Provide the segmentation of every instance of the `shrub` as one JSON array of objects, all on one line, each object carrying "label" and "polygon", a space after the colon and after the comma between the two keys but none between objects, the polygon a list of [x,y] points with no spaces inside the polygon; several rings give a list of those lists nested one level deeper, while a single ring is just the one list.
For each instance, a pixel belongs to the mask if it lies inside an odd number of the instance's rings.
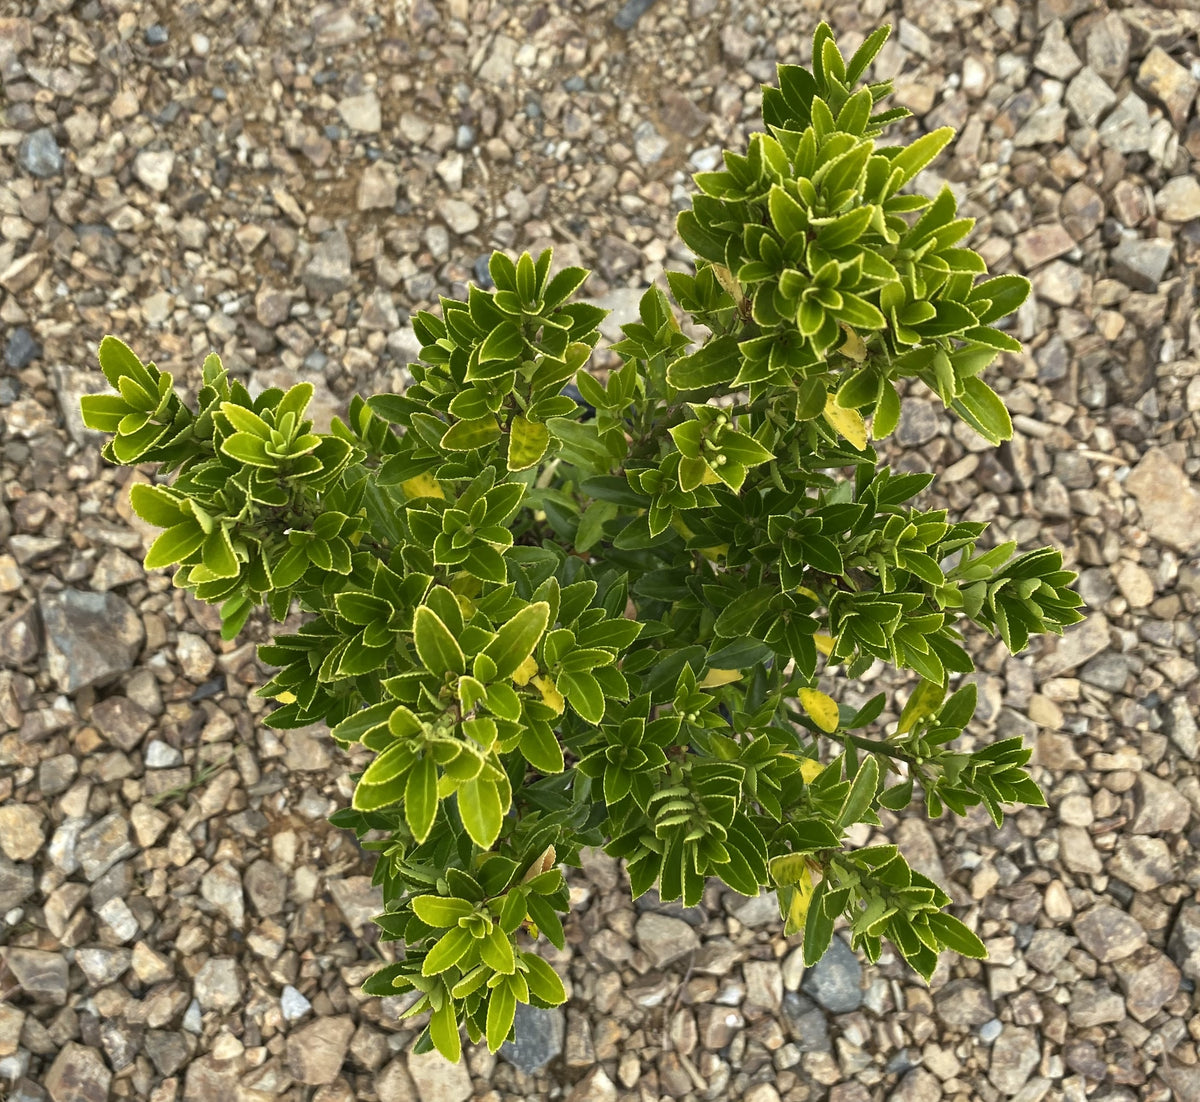
[{"label": "shrub", "polygon": [[[258,651],[279,672],[258,692],[281,702],[265,721],[277,729],[326,721],[336,742],[375,753],[334,822],[367,838],[387,909],[375,921],[405,952],[363,985],[370,994],[420,993],[409,1013],[432,1012],[417,1045],[459,1058],[459,1025],[495,1050],[510,1033],[516,1004],[558,1005],[565,986],[525,938],[543,934],[561,948],[568,893],[560,865],[577,865],[581,846],[599,846],[626,862],[635,898],[656,885],[663,899],[696,905],[710,876],[746,895],[776,889],[786,934],[802,932],[805,961],[817,961],[843,915],[854,946],[877,961],[885,940],[927,980],[943,948],[982,957],[980,938],[945,910],[950,897],[887,844],[847,848],[846,829],[922,798],[931,817],[981,804],[998,824],[1005,804],[1044,804],[1019,737],[965,751],[954,746],[975,711],[975,685],[949,686],[974,668],[961,632],[970,623],[999,636],[1012,652],[1081,618],[1059,551],[987,544],[984,526],[911,504],[934,476],[881,467],[872,444],[898,426],[898,379],[918,381],[992,445],[1012,435],[1004,404],[981,376],[999,353],[1021,348],[998,324],[1027,297],[1028,281],[1010,274],[988,279],[948,186],[931,199],[903,190],[953,137],[947,127],[894,147],[874,141],[905,109],[877,110],[891,82],[857,86],[888,33],[880,28],[846,61],[823,23],[815,32],[812,71],[784,64],[763,96],[764,130],[719,170],[696,175],[699,193],[677,227],[697,258],[695,274],[667,274],[675,303],[711,335],[693,348],[662,289],[651,287],[614,350],[622,365],[603,378],[586,370],[604,310],[572,299],[589,273],[573,266],[551,275],[551,254],[490,257],[494,286],[413,318],[422,351],[407,393],[354,398],[327,435],[311,431],[308,382],[251,396],[210,354],[194,409],[174,391],[172,377],[106,336],[98,359],[115,393],[83,398],[84,422],[111,435],[102,452],[113,463],[153,462],[174,481],[132,488],[135,512],[163,531],[147,552],[147,570],[177,565],[174,583],[221,607],[224,639],[233,639],[260,604],[281,622],[295,601],[312,619]],[[857,708],[837,704],[818,680],[858,677],[878,659],[920,675],[893,728],[881,732],[884,692]]]}]

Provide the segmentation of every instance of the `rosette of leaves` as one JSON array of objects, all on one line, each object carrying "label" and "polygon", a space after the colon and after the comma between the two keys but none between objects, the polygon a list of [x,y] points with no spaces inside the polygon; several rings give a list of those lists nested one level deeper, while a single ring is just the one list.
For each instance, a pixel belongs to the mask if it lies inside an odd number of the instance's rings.
[{"label": "rosette of leaves", "polygon": [[[460,1056],[460,1026],[494,1050],[511,1034],[517,1004],[557,1005],[568,992],[536,950],[541,934],[561,948],[568,893],[562,871],[589,845],[624,859],[633,891],[695,904],[712,878],[745,895],[775,889],[786,933],[802,935],[805,960],[815,963],[844,919],[854,946],[875,961],[886,942],[928,979],[943,948],[982,956],[980,939],[948,911],[949,898],[878,832],[864,848],[849,847],[846,832],[921,800],[930,815],[1043,803],[1020,739],[962,741],[976,705],[965,629],[975,624],[1017,653],[1038,633],[1059,633],[1082,616],[1060,551],[991,543],[987,529],[920,503],[933,475],[882,467],[872,443],[896,428],[900,389],[918,379],[992,443],[1012,433],[1001,399],[980,377],[994,359],[1018,348],[1000,324],[1026,297],[1026,280],[986,275],[948,189],[929,199],[908,188],[951,136],[942,130],[890,147],[876,140],[907,112],[883,107],[889,82],[861,83],[887,32],[876,32],[846,61],[823,24],[815,34],[812,70],[785,65],[763,101],[765,131],[697,182],[700,192],[678,227],[697,255],[696,271],[667,274],[675,303],[653,286],[613,349],[619,365],[602,375],[587,368],[604,311],[576,300],[584,269],[554,271],[551,255],[490,258],[493,285],[413,318],[422,349],[406,393],[354,397],[327,434],[312,431],[306,384],[251,397],[210,355],[195,407],[115,338],[101,343],[101,365],[115,393],[83,399],[85,423],[111,435],[103,454],[113,462],[153,462],[175,479],[133,489],[136,512],[163,530],[145,559],[149,569],[175,565],[174,583],[220,605],[227,639],[262,605],[279,622],[297,605],[307,619],[258,650],[276,672],[258,692],[278,703],[264,721],[277,729],[327,723],[336,742],[356,755],[352,804],[331,817],[376,854],[383,938],[404,948],[363,986],[370,994],[416,993],[408,1012],[426,1017],[416,1047]],[[879,661],[915,672],[917,687],[895,702],[882,693],[851,709],[825,690]]]}]

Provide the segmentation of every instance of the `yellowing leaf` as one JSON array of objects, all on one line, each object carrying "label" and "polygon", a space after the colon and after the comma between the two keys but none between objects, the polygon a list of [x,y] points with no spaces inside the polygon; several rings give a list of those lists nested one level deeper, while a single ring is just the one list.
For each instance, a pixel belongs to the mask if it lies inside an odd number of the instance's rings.
[{"label": "yellowing leaf", "polygon": [[293,703],[297,699],[294,693],[290,691],[285,691],[275,695],[275,699],[283,704]]},{"label": "yellowing leaf", "polygon": [[805,586],[796,586],[796,592],[815,601],[819,601],[820,599],[817,593],[810,588]]},{"label": "yellowing leaf", "polygon": [[533,685],[538,688],[541,694],[543,703],[552,709],[556,715],[561,715],[565,707],[565,698],[558,690],[553,680],[545,676],[537,676],[532,678]]},{"label": "yellowing leaf", "polygon": [[714,263],[711,266],[714,274],[721,285],[734,300],[736,304],[740,309],[746,297],[740,283],[724,265]]},{"label": "yellowing leaf", "polygon": [[727,554],[730,546],[727,543],[699,549],[701,553],[710,560],[715,560]]},{"label": "yellowing leaf", "polygon": [[695,534],[683,520],[678,512],[672,514],[671,525],[676,531],[686,539],[692,538]]},{"label": "yellowing leaf", "polygon": [[519,686],[526,686],[538,671],[538,665],[536,659],[531,655],[522,661],[512,675],[513,682]]},{"label": "yellowing leaf", "polygon": [[833,637],[825,633],[814,633],[814,643],[818,651],[827,658],[832,652],[836,642]]},{"label": "yellowing leaf", "polygon": [[743,675],[741,671],[725,669],[713,668],[708,671],[703,680],[698,683],[700,688],[715,688],[741,680]]},{"label": "yellowing leaf", "polygon": [[524,470],[536,465],[545,453],[549,443],[549,431],[545,425],[539,422],[531,422],[522,416],[517,416],[511,422],[507,466],[510,471]]},{"label": "yellowing leaf", "polygon": [[825,693],[812,689],[800,689],[797,694],[802,707],[819,728],[829,733],[837,730],[839,722],[839,713],[837,703]]},{"label": "yellowing leaf", "polygon": [[896,733],[901,734],[911,731],[918,722],[935,714],[941,705],[945,695],[946,686],[923,678],[906,703],[899,718]]},{"label": "yellowing leaf", "polygon": [[813,884],[811,870],[807,865],[799,881],[792,890],[785,926],[785,934],[789,936],[800,931],[804,927],[815,889]]},{"label": "yellowing leaf", "polygon": [[860,362],[864,361],[867,355],[867,348],[864,341],[851,326],[843,322],[840,325],[846,337],[844,344],[837,351],[855,361]]},{"label": "yellowing leaf", "polygon": [[769,862],[769,868],[772,879],[778,886],[787,886],[799,883],[809,868],[808,861],[805,855],[791,853],[773,857]]},{"label": "yellowing leaf", "polygon": [[556,852],[555,847],[552,843],[543,852],[537,860],[532,863],[522,878],[522,883],[526,883],[541,874],[553,868],[556,861]]},{"label": "yellowing leaf", "polygon": [[823,414],[827,423],[858,450],[863,450],[867,443],[867,433],[864,419],[857,410],[844,408],[838,405],[834,394],[829,394]]},{"label": "yellowing leaf", "polygon": [[404,481],[401,485],[406,497],[410,499],[424,497],[445,498],[445,495],[437,479],[431,473],[424,473]]},{"label": "yellowing leaf", "polygon": [[722,481],[710,466],[706,466],[701,479],[701,485],[714,485]]},{"label": "yellowing leaf", "polygon": [[801,760],[800,773],[806,783],[810,783],[822,774],[825,768],[821,763],[811,758],[805,758]]}]

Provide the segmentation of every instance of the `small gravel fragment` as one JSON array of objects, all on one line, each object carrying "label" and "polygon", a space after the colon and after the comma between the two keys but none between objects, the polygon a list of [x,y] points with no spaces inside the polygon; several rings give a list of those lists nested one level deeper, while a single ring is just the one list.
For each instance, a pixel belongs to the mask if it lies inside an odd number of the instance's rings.
[{"label": "small gravel fragment", "polygon": [[638,21],[654,4],[656,0],[626,0],[613,19],[613,24],[622,31],[632,30]]},{"label": "small gravel fragment", "polygon": [[134,174],[140,182],[154,193],[161,194],[167,191],[170,185],[170,178],[175,162],[175,153],[169,150],[151,151],[147,150],[138,154],[134,162]]},{"label": "small gravel fragment", "polygon": [[46,1074],[45,1085],[52,1102],[108,1102],[112,1074],[98,1050],[69,1041],[58,1053]]},{"label": "small gravel fragment", "polygon": [[699,939],[692,927],[679,919],[648,911],[637,920],[636,931],[638,945],[656,968],[663,968],[700,947]]},{"label": "small gravel fragment", "polygon": [[499,1055],[527,1075],[531,1075],[547,1065],[562,1052],[565,1030],[565,1018],[562,1008],[543,1009],[519,1002],[514,1021],[514,1040],[502,1043]]},{"label": "small gravel fragment", "polygon": [[41,127],[28,134],[20,143],[18,154],[20,164],[25,170],[35,176],[43,179],[53,177],[62,171],[64,163],[63,154],[50,127]]},{"label": "small gravel fragment", "polygon": [[43,814],[34,806],[27,804],[0,804],[0,848],[8,858],[15,862],[28,861],[36,855],[44,843],[46,832]]},{"label": "small gravel fragment", "polygon": [[1129,914],[1108,904],[1100,904],[1075,920],[1074,929],[1085,949],[1102,964],[1115,961],[1130,955],[1147,942],[1147,935],[1142,926]]},{"label": "small gravel fragment", "polygon": [[473,1090],[470,1074],[463,1062],[452,1064],[435,1051],[419,1055],[410,1053],[407,1059],[407,1069],[418,1095],[419,1102],[464,1102],[471,1097]]},{"label": "small gravel fragment", "polygon": [[283,988],[280,999],[280,1009],[285,1020],[289,1022],[299,1021],[312,1010],[312,1004],[304,995],[291,984],[287,984]]},{"label": "small gravel fragment", "polygon": [[34,339],[29,330],[24,326],[16,326],[11,332],[5,347],[4,360],[6,366],[18,370],[26,367],[41,355],[42,351],[41,345]]},{"label": "small gravel fragment", "polygon": [[847,1013],[858,1009],[862,1001],[861,979],[862,975],[862,966],[857,956],[841,938],[835,937],[821,960],[807,970],[802,985],[802,990],[813,998],[830,1013]]}]

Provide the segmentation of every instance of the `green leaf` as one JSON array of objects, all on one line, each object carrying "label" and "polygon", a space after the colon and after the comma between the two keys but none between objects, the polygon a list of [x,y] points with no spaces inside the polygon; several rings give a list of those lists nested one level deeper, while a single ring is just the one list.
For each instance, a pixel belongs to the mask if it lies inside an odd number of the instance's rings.
[{"label": "green leaf", "polygon": [[239,564],[233,549],[228,531],[222,523],[216,526],[205,540],[200,559],[215,578],[231,578],[239,575]]},{"label": "green leaf", "polygon": [[863,819],[875,797],[879,774],[879,765],[874,755],[866,757],[861,763],[835,821],[836,826],[843,829]]},{"label": "green leaf", "polygon": [[720,234],[698,218],[694,210],[683,210],[677,217],[676,226],[677,232],[686,245],[700,258],[716,263],[724,263],[726,236]]},{"label": "green leaf", "polygon": [[435,762],[428,750],[414,765],[408,776],[405,788],[404,810],[407,824],[417,842],[424,842],[428,837],[438,811],[437,771]]},{"label": "green leaf", "polygon": [[565,988],[561,979],[549,963],[532,952],[522,952],[521,961],[526,967],[526,977],[531,993],[549,1006],[558,1006],[566,1001]]},{"label": "green leaf", "polygon": [[271,429],[264,420],[250,409],[232,402],[222,402],[221,407],[221,412],[233,427],[236,433],[246,433],[266,441],[270,439]]},{"label": "green leaf", "polygon": [[554,907],[547,899],[537,895],[530,895],[527,899],[527,904],[529,916],[536,925],[541,933],[545,935],[551,943],[561,950],[565,944],[564,932],[557,912]]},{"label": "green leaf", "polygon": [[457,641],[444,623],[430,607],[423,605],[415,609],[413,625],[414,642],[419,656],[429,672],[441,677],[447,673],[462,674],[466,671],[465,657]]},{"label": "green leaf", "polygon": [[448,928],[457,926],[460,919],[472,914],[475,910],[475,905],[466,900],[454,897],[448,897],[432,894],[415,896],[412,900],[412,908],[417,917],[427,925],[436,928]]},{"label": "green leaf", "polygon": [[946,126],[933,131],[917,139],[893,157],[892,161],[893,167],[901,170],[900,183],[891,189],[893,192],[913,178],[936,157],[953,138],[955,133],[954,128]]},{"label": "green leaf", "polygon": [[847,291],[841,291],[842,303],[841,308],[833,312],[839,320],[856,329],[876,330],[885,328],[887,324],[885,317],[875,305],[858,295]]},{"label": "green leaf", "polygon": [[884,380],[880,394],[871,423],[871,438],[879,440],[894,432],[899,422],[901,407],[897,390],[891,380]]},{"label": "green leaf", "polygon": [[682,390],[692,390],[727,384],[733,380],[742,366],[742,357],[736,336],[727,335],[712,338],[695,352],[672,362],[667,370],[667,380],[670,385]]},{"label": "green leaf", "polygon": [[512,986],[506,982],[501,982],[493,989],[489,1000],[486,1021],[486,1040],[489,1051],[493,1053],[499,1050],[511,1031],[515,1015],[516,999]]},{"label": "green leaf", "polygon": [[811,967],[817,963],[828,949],[833,935],[834,917],[826,914],[824,903],[829,891],[829,880],[823,880],[817,885],[810,902],[804,927],[803,942],[803,956],[806,967]]},{"label": "green leaf", "polygon": [[504,321],[490,332],[480,348],[479,363],[517,359],[525,349],[525,342],[518,324],[512,321]]},{"label": "green leaf", "polygon": [[439,939],[430,950],[423,962],[422,971],[423,976],[436,975],[449,969],[461,959],[471,947],[475,939],[471,932],[463,927],[455,926]]},{"label": "green leaf", "polygon": [[729,459],[744,466],[753,466],[768,462],[775,457],[755,439],[746,433],[737,430],[727,429],[718,440],[718,451]]},{"label": "green leaf", "polygon": [[523,416],[517,416],[513,419],[510,429],[507,463],[507,470],[512,471],[524,470],[534,466],[541,460],[547,449],[550,437],[549,430],[545,424],[527,421]]},{"label": "green leaf", "polygon": [[144,561],[144,568],[149,569],[156,569],[172,565],[187,558],[205,542],[205,532],[194,519],[189,519],[173,526],[159,535],[149,549]]},{"label": "green leaf", "polygon": [[505,809],[502,805],[498,787],[493,781],[477,778],[466,782],[459,787],[457,794],[458,809],[465,828],[474,843],[483,850],[489,850],[498,836],[501,828]]},{"label": "green leaf", "polygon": [[147,423],[139,430],[129,435],[120,435],[111,442],[113,456],[120,464],[132,464],[138,462],[168,431],[168,427]]},{"label": "green leaf", "polygon": [[869,205],[856,208],[836,218],[831,222],[819,228],[817,232],[817,241],[821,248],[830,251],[850,245],[859,239],[871,223],[877,208]]},{"label": "green leaf", "polygon": [[773,184],[768,195],[768,207],[772,222],[782,238],[786,240],[796,234],[804,234],[809,226],[809,216],[803,207],[780,185]]},{"label": "green leaf", "polygon": [[130,489],[130,503],[135,513],[143,520],[158,527],[166,529],[179,524],[184,518],[184,513],[176,501],[161,487],[136,482]]},{"label": "green leaf", "polygon": [[495,416],[490,414],[484,417],[460,421],[450,427],[441,438],[440,447],[448,451],[472,451],[486,446],[498,440],[503,433]]},{"label": "green leaf", "polygon": [[[330,733],[334,740],[345,746],[358,742],[367,731],[388,721],[389,716],[393,709],[393,703],[389,700],[385,700],[352,713],[332,728]],[[260,658],[262,655],[262,647],[260,647]]]},{"label": "green leaf", "polygon": [[429,1024],[430,1038],[438,1052],[452,1064],[457,1064],[461,1058],[461,1042],[454,1000],[445,996],[441,1006],[433,1011]]},{"label": "green leaf", "polygon": [[240,432],[227,437],[220,446],[223,453],[240,462],[252,466],[268,469],[275,469],[278,465],[278,460],[267,454],[265,442],[259,436]]},{"label": "green leaf", "polygon": [[1012,438],[1013,430],[1011,419],[1002,399],[985,383],[975,375],[964,380],[962,396],[953,402],[952,409],[991,444],[995,445]]},{"label": "green leaf", "polygon": [[413,763],[413,753],[409,745],[394,742],[374,758],[364,771],[359,780],[358,787],[369,788],[382,785],[406,773]]},{"label": "green leaf", "polygon": [[496,636],[483,651],[496,665],[495,680],[509,678],[533,651],[544,632],[549,620],[550,605],[543,600],[529,605],[519,611],[499,629]]},{"label": "green leaf", "polygon": [[544,774],[555,774],[563,772],[565,765],[562,748],[549,725],[538,722],[526,724],[521,736],[520,751],[533,768]]},{"label": "green leaf", "polygon": [[128,346],[116,337],[109,335],[103,338],[98,348],[98,358],[103,372],[112,389],[119,389],[121,376],[131,376],[143,386],[152,385],[152,381],[146,368]]},{"label": "green leaf", "polygon": [[497,682],[486,687],[484,695],[484,705],[499,718],[511,722],[516,722],[520,720],[522,711],[521,701],[512,686],[501,682]]},{"label": "green leaf", "polygon": [[596,500],[589,504],[580,521],[575,538],[575,550],[581,553],[589,550],[602,539],[604,525],[619,514],[619,506],[612,501]]},{"label": "green leaf", "polygon": [[757,639],[747,637],[734,640],[722,647],[710,651],[705,660],[707,667],[711,669],[730,669],[743,670],[770,657],[773,653],[768,645]]},{"label": "green leaf", "polygon": [[887,24],[878,28],[869,35],[855,52],[846,65],[846,85],[851,86],[861,78],[868,67],[878,54],[889,36],[891,29]]},{"label": "green leaf", "polygon": [[[1027,298],[1031,290],[1031,283],[1026,277],[1006,274],[998,276],[975,285],[967,298],[967,305],[971,307],[981,324],[987,325],[1017,310]],[[985,309],[975,305],[984,301],[990,303]]]},{"label": "green leaf", "polygon": [[597,724],[603,719],[605,708],[605,695],[595,676],[591,672],[562,670],[557,678],[556,687],[576,712],[589,723]]},{"label": "green leaf", "polygon": [[[407,965],[403,960],[389,965],[374,973],[363,982],[362,989],[364,994],[384,997],[397,993],[397,987],[395,981],[402,978]],[[379,915],[374,921],[378,922]]]},{"label": "green leaf", "polygon": [[80,401],[82,420],[87,428],[107,433],[116,433],[126,416],[130,414],[130,407],[123,398],[115,394],[83,395]]},{"label": "green leaf", "polygon": [[566,267],[559,272],[550,280],[545,289],[542,296],[544,306],[550,308],[557,306],[571,296],[586,280],[591,273],[586,269],[581,267]]},{"label": "green leaf", "polygon": [[481,961],[496,972],[506,975],[515,973],[515,960],[511,941],[500,924],[494,924],[480,944]]},{"label": "green leaf", "polygon": [[987,951],[981,939],[958,919],[946,913],[934,911],[927,913],[926,918],[930,929],[944,946],[966,957],[977,959],[987,959]]}]

